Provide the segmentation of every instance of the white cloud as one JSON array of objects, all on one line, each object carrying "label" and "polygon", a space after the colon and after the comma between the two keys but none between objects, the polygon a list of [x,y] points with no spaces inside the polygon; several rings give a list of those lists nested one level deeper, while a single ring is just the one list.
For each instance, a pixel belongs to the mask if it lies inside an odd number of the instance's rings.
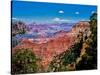
[{"label": "white cloud", "polygon": [[64,19],[59,20],[62,22],[69,22],[71,20]]},{"label": "white cloud", "polygon": [[61,13],[61,14],[65,12],[62,10],[60,10],[59,13]]},{"label": "white cloud", "polygon": [[79,21],[91,21],[87,19],[86,19],[82,19]]},{"label": "white cloud", "polygon": [[60,18],[57,17],[52,20],[54,21],[60,21]]},{"label": "white cloud", "polygon": [[75,14],[81,14],[79,12],[75,12]]},{"label": "white cloud", "polygon": [[91,14],[95,13],[95,11],[92,11]]},{"label": "white cloud", "polygon": [[53,19],[53,21],[58,22],[68,22],[72,20],[65,19],[61,19],[57,17]]}]

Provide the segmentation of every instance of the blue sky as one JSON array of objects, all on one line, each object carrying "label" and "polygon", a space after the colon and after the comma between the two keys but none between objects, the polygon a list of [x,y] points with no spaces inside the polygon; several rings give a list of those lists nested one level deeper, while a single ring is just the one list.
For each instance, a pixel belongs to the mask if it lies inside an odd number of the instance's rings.
[{"label": "blue sky", "polygon": [[65,4],[49,3],[40,2],[36,2],[20,1],[15,1],[13,0],[12,3],[12,19],[16,19],[25,21],[26,22],[31,22],[46,23],[61,22],[73,22],[83,20],[89,20],[89,18],[93,12],[94,12],[98,11],[96,10],[97,8],[96,6],[82,5]]}]

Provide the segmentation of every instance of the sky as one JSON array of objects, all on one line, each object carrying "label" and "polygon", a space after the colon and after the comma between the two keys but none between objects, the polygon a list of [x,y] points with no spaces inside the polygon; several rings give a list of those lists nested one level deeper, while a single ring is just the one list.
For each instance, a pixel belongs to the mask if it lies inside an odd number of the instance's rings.
[{"label": "sky", "polygon": [[12,3],[12,19],[13,19],[17,20],[15,19],[21,20],[28,23],[32,22],[43,23],[47,23],[62,22],[73,22],[82,21],[89,20],[89,18],[93,13],[97,11],[97,7],[96,6],[84,5],[67,4],[53,3],[37,2],[35,2],[21,1],[17,1],[13,0]]}]

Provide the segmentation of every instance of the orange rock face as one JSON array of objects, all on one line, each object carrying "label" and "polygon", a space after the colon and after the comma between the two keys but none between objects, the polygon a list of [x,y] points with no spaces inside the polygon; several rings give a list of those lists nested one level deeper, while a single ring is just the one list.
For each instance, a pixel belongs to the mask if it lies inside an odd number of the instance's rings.
[{"label": "orange rock face", "polygon": [[[20,49],[25,48],[26,49],[27,48],[32,49],[33,53],[35,53],[36,57],[40,58],[41,59],[40,63],[41,62],[40,66],[41,64],[45,69],[47,67],[52,60],[54,56],[58,55],[67,50],[69,49],[67,48],[70,48],[75,42],[77,38],[78,31],[82,30],[82,32],[86,29],[88,28],[88,24],[84,22],[82,22],[78,23],[75,27],[73,27],[71,31],[67,32],[61,31],[56,34],[55,35],[54,37],[50,38],[48,38],[50,39],[46,41],[46,40],[45,39],[47,38],[43,38],[38,39],[40,40],[38,41],[42,43],[40,43],[37,42],[37,43],[32,40],[32,41],[28,39],[23,39],[20,44],[19,43],[16,47],[15,46],[12,50],[13,55],[16,51],[16,49]],[[46,42],[43,42],[43,39],[45,40],[45,41]],[[42,39],[42,42],[41,41],[41,39]]]}]

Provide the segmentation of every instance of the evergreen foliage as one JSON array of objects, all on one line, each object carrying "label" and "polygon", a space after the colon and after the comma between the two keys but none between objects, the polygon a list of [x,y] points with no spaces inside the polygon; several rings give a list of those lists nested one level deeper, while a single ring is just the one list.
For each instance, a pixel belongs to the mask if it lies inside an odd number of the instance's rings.
[{"label": "evergreen foliage", "polygon": [[37,70],[36,58],[34,54],[32,53],[30,49],[20,49],[13,55],[12,56],[12,74],[17,74],[30,73],[35,73]]}]

